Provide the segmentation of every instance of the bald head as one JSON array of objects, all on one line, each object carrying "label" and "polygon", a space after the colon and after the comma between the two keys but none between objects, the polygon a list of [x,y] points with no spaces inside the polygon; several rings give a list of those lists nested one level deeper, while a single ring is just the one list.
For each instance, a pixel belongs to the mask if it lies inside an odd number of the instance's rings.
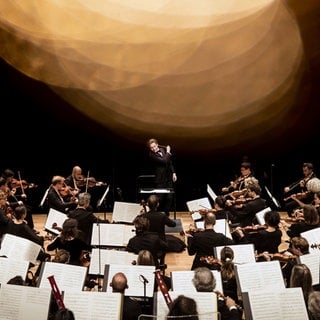
[{"label": "bald head", "polygon": [[125,289],[129,288],[128,287],[127,282],[127,278],[124,273],[120,272],[119,272],[115,274],[114,275],[110,284],[110,285],[113,289],[113,292],[119,292],[124,293]]}]

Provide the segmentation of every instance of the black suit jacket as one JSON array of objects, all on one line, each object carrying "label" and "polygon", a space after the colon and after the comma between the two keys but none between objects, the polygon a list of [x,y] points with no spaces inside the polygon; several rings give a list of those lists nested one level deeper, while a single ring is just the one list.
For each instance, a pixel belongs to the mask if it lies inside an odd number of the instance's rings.
[{"label": "black suit jacket", "polygon": [[218,246],[229,245],[235,244],[233,240],[225,236],[224,234],[215,232],[213,229],[206,229],[206,230],[195,233],[193,237],[188,237],[188,244],[187,249],[189,255],[195,255],[191,269],[192,270],[198,267],[209,267],[205,262],[201,262],[200,259],[201,257],[210,255],[214,257],[214,247]]}]

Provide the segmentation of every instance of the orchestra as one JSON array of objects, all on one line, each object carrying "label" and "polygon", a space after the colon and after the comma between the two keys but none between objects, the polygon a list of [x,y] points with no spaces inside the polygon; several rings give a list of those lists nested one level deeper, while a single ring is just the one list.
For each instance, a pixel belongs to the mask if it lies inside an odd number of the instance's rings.
[{"label": "orchestra", "polygon": [[[298,255],[281,250],[261,251],[260,246],[256,241],[262,241],[263,234],[279,230],[285,235],[290,234],[290,229],[295,230],[294,225],[299,225],[311,224],[314,228],[320,225],[319,219],[313,218],[316,211],[314,202],[308,203],[303,202],[311,193],[314,197],[319,192],[318,179],[313,172],[284,188],[284,203],[291,199],[298,205],[296,209],[286,215],[282,214],[280,222],[276,227],[271,224],[258,224],[254,214],[266,206],[266,200],[262,198],[260,193],[261,187],[260,182],[254,177],[252,171],[247,172],[230,183],[227,187],[223,187],[217,198],[221,202],[218,206],[213,200],[213,206],[208,208],[200,207],[196,210],[189,212],[192,214],[196,212],[200,214],[202,222],[206,221],[204,227],[199,227],[195,221],[185,230],[180,234],[186,237],[189,246],[190,254],[198,255],[197,248],[193,243],[200,238],[198,234],[213,232],[216,219],[226,219],[226,226],[233,239],[220,241],[220,246],[224,243],[228,244],[253,243],[255,250],[255,256],[257,263],[264,261],[278,260],[281,264],[281,268],[286,269],[288,264],[296,263]],[[91,192],[94,188],[106,186],[106,183],[90,176],[89,171],[85,177],[77,166],[71,179],[62,175],[55,175],[50,182],[48,194],[46,196],[50,208],[58,209],[66,214],[77,206],[80,192]],[[30,195],[35,189],[40,187],[39,183],[30,182],[22,178],[19,170],[16,177],[11,175],[10,178],[0,177],[0,196],[3,200],[0,204],[1,214],[5,215],[7,219],[14,219],[14,208],[18,205],[24,205]],[[220,270],[223,262],[208,250],[206,254],[199,254],[197,263],[202,266],[206,266],[212,270]],[[169,309],[172,302],[169,289],[164,284],[160,271],[156,269],[154,277]],[[58,305],[63,306],[63,301],[52,275],[49,279],[54,295]],[[91,254],[90,250],[81,250],[81,266],[89,268]],[[251,213],[244,224],[242,218],[247,207],[252,209],[252,204],[259,198],[259,205]],[[141,200],[141,214],[147,213],[149,209],[145,200]],[[63,229],[54,222],[51,227],[61,233]],[[320,248],[320,243],[311,243],[310,248]],[[236,234],[241,234],[246,242],[241,242]],[[59,202],[59,206],[54,206],[52,198]],[[53,241],[55,237],[46,237],[46,241]],[[297,233],[292,233],[289,239],[296,237]],[[190,270],[196,267],[196,264],[190,266]],[[221,297],[225,297],[223,293],[219,293]],[[310,218],[310,211],[312,211],[312,218]],[[224,215],[219,216],[222,210]],[[28,220],[23,222],[28,224]]]}]

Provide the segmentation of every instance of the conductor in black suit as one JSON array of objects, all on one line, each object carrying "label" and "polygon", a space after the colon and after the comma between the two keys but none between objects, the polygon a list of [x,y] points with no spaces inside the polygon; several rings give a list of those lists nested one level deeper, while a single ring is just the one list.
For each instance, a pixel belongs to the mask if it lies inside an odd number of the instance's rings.
[{"label": "conductor in black suit", "polygon": [[[159,146],[157,139],[152,138],[146,143],[149,148],[149,157],[153,164],[154,165],[155,179],[154,181],[156,189],[169,189],[173,190],[174,186],[174,182],[177,182],[177,177],[172,161],[171,147],[169,145],[165,146]],[[169,216],[173,203],[174,198],[172,193],[158,193],[160,205],[159,211],[163,211]]]}]

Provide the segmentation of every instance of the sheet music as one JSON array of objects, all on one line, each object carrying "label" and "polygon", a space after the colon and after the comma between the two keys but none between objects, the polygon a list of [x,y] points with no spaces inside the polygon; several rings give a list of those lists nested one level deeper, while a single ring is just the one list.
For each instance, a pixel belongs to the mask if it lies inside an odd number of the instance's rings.
[{"label": "sheet music", "polygon": [[249,320],[251,319],[258,320],[308,320],[308,316],[303,296],[302,289],[300,288],[282,288],[284,289],[275,288],[272,290],[252,290],[244,294],[248,297],[244,301],[245,318]]},{"label": "sheet music", "polygon": [[97,224],[93,224],[92,232],[91,245],[96,246],[105,246],[126,247],[129,240],[135,235],[133,225],[118,224],[112,223],[101,223]]},{"label": "sheet music", "polygon": [[[197,292],[192,280],[194,276],[194,272],[193,270],[191,271],[172,271],[171,274],[172,290],[174,291],[187,292]],[[220,291],[218,292],[223,292],[223,290],[221,274],[218,270],[211,270],[216,280],[216,286],[215,290]]]},{"label": "sheet music", "polygon": [[0,284],[4,284],[8,282],[11,279],[16,276],[21,276],[25,281],[29,267],[29,261],[23,261],[10,258],[8,258],[0,257]]},{"label": "sheet music", "polygon": [[[138,255],[130,252],[124,251],[105,249],[94,248],[92,250],[89,268],[89,274],[100,275],[104,275],[105,264],[119,264],[132,265],[132,262],[137,260]],[[99,266],[99,261],[100,263],[100,269]]]},{"label": "sheet music", "polygon": [[[199,320],[218,320],[217,307],[217,297],[215,293],[211,292],[194,292],[174,291],[170,291],[169,293],[172,300],[176,299],[180,294],[181,294],[194,299],[197,304],[197,308],[199,316]],[[157,320],[165,320],[167,315],[169,311],[168,307],[160,290],[155,293],[155,305],[157,317]]]},{"label": "sheet music", "polygon": [[[256,262],[254,250],[254,245],[250,243],[251,244],[247,244],[227,245],[233,250],[234,254],[234,258],[233,260],[234,264],[236,264],[255,263]],[[221,259],[221,250],[226,246],[216,246],[218,247],[214,247],[215,255],[217,259]]]},{"label": "sheet music", "polygon": [[[214,229],[217,233],[221,233],[223,234],[227,237],[231,239],[232,239],[231,230],[230,232],[230,227],[226,219],[217,219],[215,225],[214,224]],[[204,221],[198,221],[194,224],[196,224],[196,228],[200,229],[204,229]]]},{"label": "sheet music", "polygon": [[199,211],[199,209],[212,209],[211,203],[210,202],[207,196],[203,198],[197,199],[186,202],[188,209],[191,212],[195,211]]},{"label": "sheet music", "polygon": [[40,278],[38,285],[41,288],[51,288],[50,281],[49,283],[48,277],[54,275],[56,283],[60,290],[69,290],[82,291],[85,281],[87,273],[87,267],[78,266],[60,263],[50,262],[44,262],[42,266],[39,278]]},{"label": "sheet music", "polygon": [[217,197],[217,196],[216,194],[210,186],[211,185],[207,184],[207,193],[209,194],[213,201],[214,202]]},{"label": "sheet music", "polygon": [[17,285],[12,285],[2,284],[0,290],[1,319],[12,320],[16,320],[35,319],[35,314],[37,320],[47,320],[48,316],[51,296],[51,289],[25,286]]},{"label": "sheet music", "polygon": [[302,235],[300,236],[306,238],[309,244],[310,253],[311,252],[319,252],[320,248],[319,246],[320,244],[320,227],[307,231],[303,232],[299,235]]},{"label": "sheet music", "polygon": [[112,292],[112,288],[108,285],[112,280],[113,275],[118,272],[122,272],[126,275],[128,282],[128,287],[125,291],[125,296],[133,296],[144,297],[144,284],[140,276],[141,274],[149,281],[146,284],[146,297],[152,297],[154,292],[154,288],[155,276],[154,272],[155,270],[155,266],[130,265],[110,264],[105,266],[104,279],[104,285],[103,290],[108,292]]},{"label": "sheet music", "polygon": [[60,231],[52,227],[54,223],[55,224],[57,225],[55,226],[62,229],[62,226],[65,220],[68,218],[66,214],[51,208],[50,208],[45,224],[45,230],[55,235],[59,235],[60,233]]},{"label": "sheet music", "polygon": [[260,225],[265,225],[265,221],[264,216],[266,212],[268,212],[272,211],[270,207],[268,207],[256,213],[255,215]]},{"label": "sheet music", "polygon": [[0,256],[5,256],[11,259],[22,260],[31,262],[35,264],[39,253],[41,249],[41,246],[27,239],[10,234],[5,234],[2,238],[1,243]]},{"label": "sheet music", "polygon": [[64,303],[69,309],[73,311],[76,320],[86,320],[90,319],[101,320],[116,320],[121,319],[122,303],[122,294],[118,293],[97,292],[85,291],[78,292],[70,291],[63,291],[63,297]]},{"label": "sheet music", "polygon": [[236,277],[238,285],[238,288],[241,293],[249,291],[249,290],[270,289],[272,290],[285,288],[285,285],[279,261],[265,261],[267,262],[251,263],[243,264],[239,265],[235,265]]},{"label": "sheet music", "polygon": [[307,254],[303,254],[305,255],[298,256],[298,259],[299,263],[305,264],[310,270],[312,277],[312,285],[315,285],[320,283],[319,275],[320,271],[320,251],[316,252],[314,252]]},{"label": "sheet music", "polygon": [[115,201],[112,216],[112,221],[115,222],[124,222],[133,223],[134,218],[138,215],[139,215],[142,209],[143,209],[141,205],[137,203],[119,202]]},{"label": "sheet music", "polygon": [[172,189],[166,188],[158,189],[154,189],[147,188],[143,189],[140,189],[140,193],[142,194],[143,193],[149,193],[147,194],[156,193],[174,193],[174,190]]}]

